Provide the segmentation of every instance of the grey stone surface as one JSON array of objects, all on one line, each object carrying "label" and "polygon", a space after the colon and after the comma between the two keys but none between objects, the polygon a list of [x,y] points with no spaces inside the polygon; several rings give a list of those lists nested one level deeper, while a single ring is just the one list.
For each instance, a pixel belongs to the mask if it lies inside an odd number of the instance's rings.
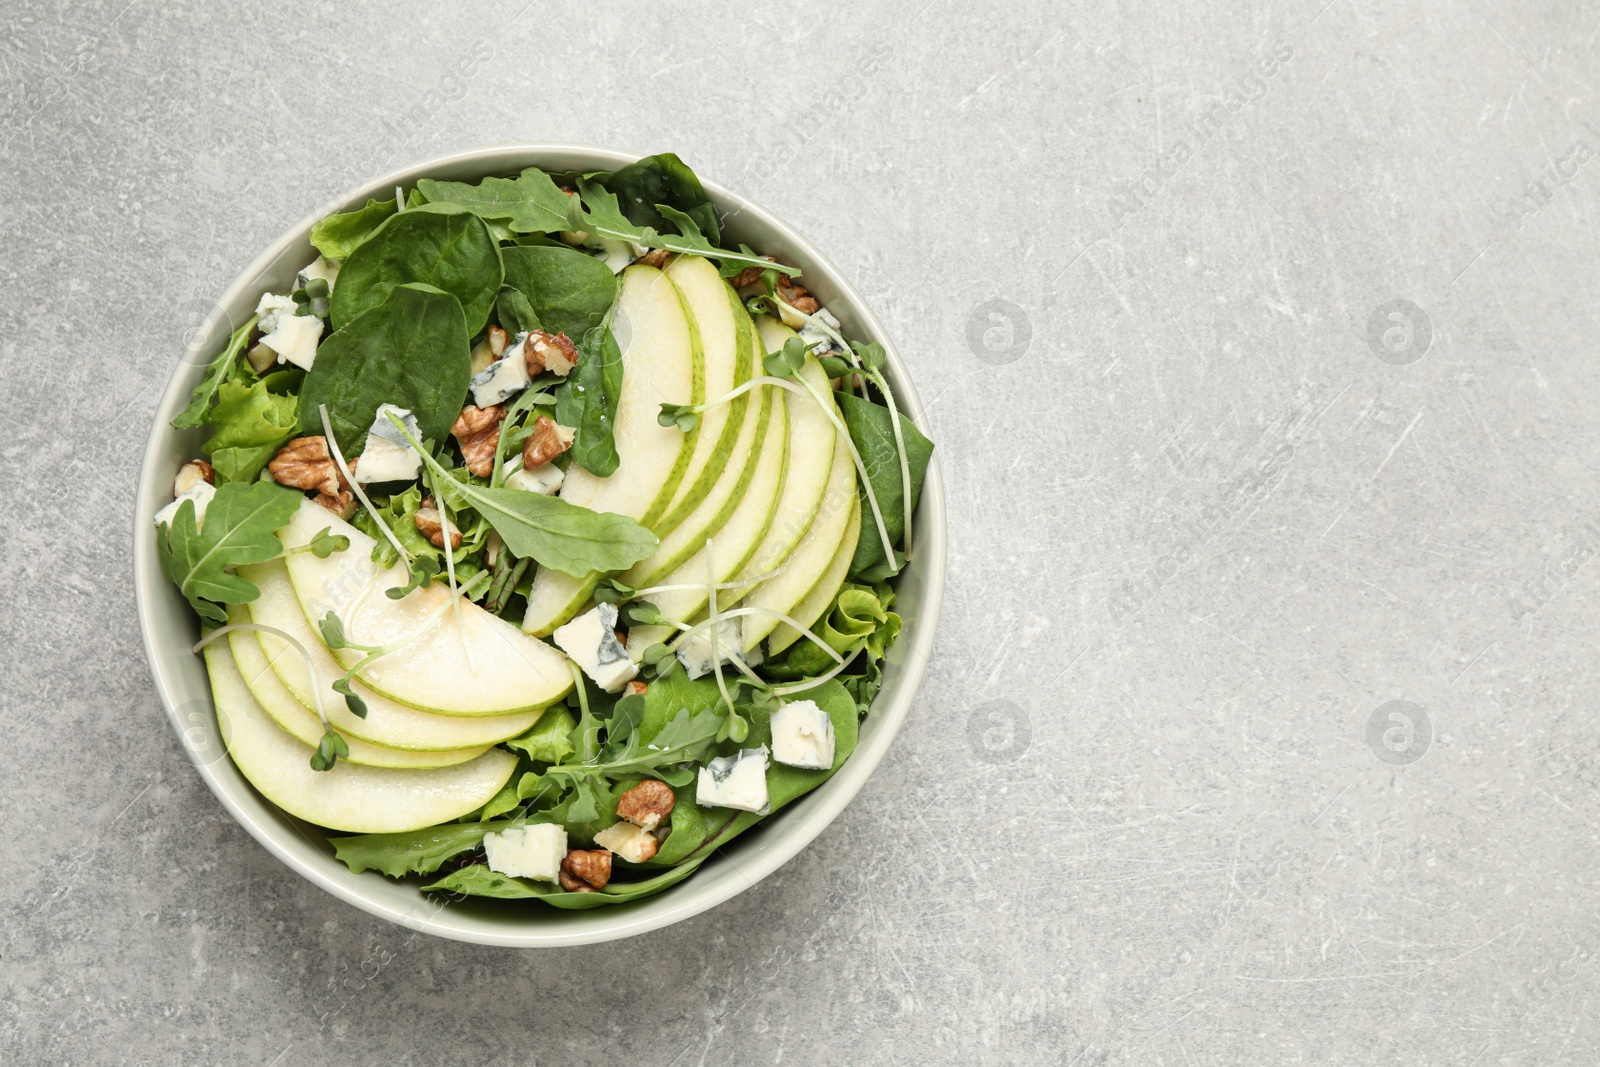
[{"label": "grey stone surface", "polygon": [[[8,1063],[1007,1064],[1577,1064],[1599,1060],[1596,669],[1600,362],[1594,356],[1600,125],[1594,4],[1300,0],[1291,3],[759,5],[231,5],[11,2],[0,11],[0,476],[5,488],[0,984],[0,1059]],[[841,263],[886,319],[928,401],[952,502],[950,590],[931,676],[894,753],[842,819],[782,872],[712,913],[630,942],[536,954],[434,941],[372,919],[299,881],[235,826],[202,785],[168,728],[146,673],[128,585],[136,457],[187,323],[269,239],[342,189],[390,165],[454,149],[519,140],[585,140],[646,152],[668,148],[783,215]]]}]

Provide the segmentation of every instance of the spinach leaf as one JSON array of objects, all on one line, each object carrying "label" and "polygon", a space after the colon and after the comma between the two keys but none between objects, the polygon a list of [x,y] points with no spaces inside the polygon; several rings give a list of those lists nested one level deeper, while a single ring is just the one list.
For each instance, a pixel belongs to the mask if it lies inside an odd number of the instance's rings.
[{"label": "spinach leaf", "polygon": [[[849,393],[835,393],[845,424],[860,454],[883,516],[885,527],[892,541],[898,543],[904,535],[904,496],[891,415],[886,407]],[[869,582],[880,581],[898,572],[904,561],[887,559],[863,488],[862,495],[862,531],[849,571],[850,579]],[[926,469],[934,445],[902,414],[900,423],[911,479],[913,510],[920,493]]]},{"label": "spinach leaf", "polygon": [[496,302],[495,314],[499,325],[514,334],[543,328],[538,316],[524,294],[511,286],[503,285]]},{"label": "spinach leaf", "polygon": [[682,864],[652,878],[633,882],[612,882],[599,891],[583,893],[566,892],[556,884],[513,878],[492,871],[485,865],[468,866],[422,888],[426,892],[454,892],[468,895],[510,899],[540,898],[550,905],[567,910],[586,910],[643,898],[657,893],[686,878],[697,869],[702,859]]},{"label": "spinach leaf", "polygon": [[620,209],[615,194],[590,178],[581,177],[577,179],[581,197],[570,200],[567,229],[586,232],[591,235],[689,254],[699,255],[718,261],[724,274],[735,274],[745,266],[756,266],[798,276],[799,268],[771,262],[746,249],[735,252],[717,247],[704,237],[691,217],[667,205],[656,205],[665,217],[679,225],[684,232],[680,235],[662,235],[654,227],[636,225]]},{"label": "spinach leaf", "polygon": [[614,473],[620,461],[614,439],[614,423],[623,384],[624,369],[620,348],[607,324],[590,331],[578,343],[579,359],[566,384],[557,392],[556,421],[575,430],[571,451],[573,461],[596,477],[608,477]]},{"label": "spinach leaf", "polygon": [[[530,557],[541,564],[581,578],[593,571],[622,570],[653,552],[659,543],[657,537],[635,521],[619,514],[595,512],[560,499],[513,489],[491,488],[468,482],[459,482],[444,490],[452,507],[471,507],[499,533],[506,547],[517,557]],[[405,435],[437,478],[447,478],[448,473],[419,442]]]},{"label": "spinach leaf", "polygon": [[184,501],[170,524],[160,528],[157,545],[163,570],[203,618],[225,624],[226,612],[217,605],[250,603],[260,595],[257,586],[231,572],[231,567],[274,559],[283,551],[275,531],[286,524],[305,498],[301,493],[269,481],[226,483],[218,488],[207,509],[203,528],[197,526],[194,501]]},{"label": "spinach leaf", "polygon": [[699,229],[714,245],[720,237],[716,214],[709,198],[695,173],[675,154],[669,152],[643,158],[600,181],[617,196],[622,210],[634,224],[662,230],[668,221],[656,207],[664,204],[677,209],[693,218]]},{"label": "spinach leaf", "polygon": [[619,287],[616,277],[605,263],[594,257],[566,246],[512,246],[502,250],[505,283],[523,294],[545,331],[566,333],[570,338],[580,339],[602,323],[616,299]]},{"label": "spinach leaf", "polygon": [[201,383],[194,390],[189,403],[181,413],[172,420],[172,427],[183,429],[199,427],[205,420],[205,416],[215,395],[223,382],[228,379],[239,353],[243,350],[251,332],[257,323],[257,317],[252,315],[250,319],[232,333],[228,343],[209,365]]},{"label": "spinach leaf", "polygon": [[389,288],[383,301],[355,318],[322,342],[314,366],[305,379],[300,399],[301,432],[314,435],[323,433],[318,407],[326,403],[337,440],[347,456],[360,452],[379,405],[387,402],[412,411],[426,440],[444,441],[465,400],[471,377],[469,333],[457,299],[428,285],[403,284]]},{"label": "spinach leaf", "polygon": [[505,743],[506,747],[522,752],[531,760],[538,762],[557,763],[571,755],[574,750],[569,736],[576,725],[571,714],[565,707],[558,705],[550,708],[528,733]]},{"label": "spinach leaf", "polygon": [[238,381],[224,382],[220,388],[216,405],[207,413],[205,421],[216,428],[203,447],[222,482],[254,480],[282,443],[294,435],[298,427],[296,397],[272,392],[267,379],[259,379],[248,385]]},{"label": "spinach leaf", "polygon": [[390,217],[348,256],[342,267],[332,297],[331,316],[334,326],[342,328],[364,312],[382,304],[395,287],[411,283],[427,284],[459,299],[470,336],[482,330],[502,285],[503,273],[499,247],[481,219],[453,205],[425,204]]},{"label": "spinach leaf", "polygon": [[329,838],[337,858],[356,874],[373,869],[396,879],[411,873],[425,874],[435,871],[448,859],[479,847],[485,834],[506,829],[518,824],[510,821],[437,826],[409,832],[371,834]]},{"label": "spinach leaf", "polygon": [[504,220],[511,230],[522,233],[545,233],[567,229],[567,196],[547,174],[537,168],[526,168],[516,179],[490,177],[475,185],[459,182],[419,179],[417,188],[429,202],[455,204],[485,220]]},{"label": "spinach leaf", "polygon": [[361,244],[390,216],[396,214],[396,200],[379,201],[369,198],[366,205],[353,211],[329,215],[313,225],[310,235],[310,241],[322,255],[331,260],[344,260]]}]

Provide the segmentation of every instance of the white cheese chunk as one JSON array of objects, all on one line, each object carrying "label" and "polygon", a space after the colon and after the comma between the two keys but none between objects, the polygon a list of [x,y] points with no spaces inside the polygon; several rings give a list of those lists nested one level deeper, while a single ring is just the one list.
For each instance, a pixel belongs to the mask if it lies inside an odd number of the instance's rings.
[{"label": "white cheese chunk", "polygon": [[615,604],[603,603],[554,631],[553,640],[601,688],[608,692],[617,692],[638,673],[638,666],[631,661],[615,633],[619,611]]},{"label": "white cheese chunk", "polygon": [[379,408],[368,434],[364,449],[355,463],[354,477],[358,483],[367,484],[375,482],[412,481],[419,476],[422,463],[421,457],[406,441],[405,437],[387,417],[391,412],[399,416],[411,435],[420,440],[420,429],[416,419],[409,410],[390,404],[382,404]]},{"label": "white cheese chunk", "polygon": [[825,308],[819,308],[799,330],[799,337],[810,349],[813,355],[820,356],[843,352],[843,348],[828,332],[823,329],[824,325],[836,333],[840,330],[840,322]]},{"label": "white cheese chunk", "polygon": [[340,269],[340,264],[318,255],[318,258],[298,272],[296,283],[298,288],[304,288],[309,281],[316,280],[324,280],[328,285],[331,293]]},{"label": "white cheese chunk", "polygon": [[564,471],[553,463],[546,463],[530,471],[519,466],[507,476],[504,484],[508,488],[538,493],[542,495],[553,495],[560,490],[564,481]]},{"label": "white cheese chunk", "polygon": [[768,813],[769,797],[766,778],[769,751],[763,746],[756,749],[746,749],[729,756],[714,759],[699,771],[696,799],[699,805],[707,807],[723,807],[763,814]]},{"label": "white cheese chunk", "polygon": [[595,834],[593,843],[615,853],[623,859],[635,863],[642,863],[656,854],[658,842],[649,831],[628,821],[622,821]]},{"label": "white cheese chunk", "polygon": [[198,479],[184,492],[180,494],[170,503],[155,513],[154,521],[158,526],[165,524],[170,527],[183,501],[190,500],[194,501],[196,529],[201,527],[207,507],[215,494],[215,488],[209,483]]},{"label": "white cheese chunk", "polygon": [[480,408],[488,407],[501,403],[525,389],[530,381],[521,347],[512,348],[508,344],[506,357],[495,362],[470,378],[474,405]]},{"label": "white cheese chunk", "polygon": [[799,768],[827,770],[833,766],[835,751],[835,735],[830,717],[815,701],[805,700],[785,703],[771,716],[772,754],[775,762]]},{"label": "white cheese chunk", "polygon": [[277,353],[279,363],[287,362],[309,371],[314,363],[318,341],[323,331],[324,323],[319,317],[279,311],[274,318],[274,329],[261,338],[261,344]]},{"label": "white cheese chunk", "polygon": [[291,296],[266,293],[260,298],[255,313],[257,317],[257,329],[263,334],[270,334],[276,330],[280,317],[295,315],[296,306]]},{"label": "white cheese chunk", "polygon": [[[713,672],[712,627],[704,626],[695,632],[678,647],[677,655],[691,681]],[[719,619],[716,627],[717,645],[717,658],[724,664],[730,663],[737,656],[742,645],[742,632],[741,617]]]},{"label": "white cheese chunk", "polygon": [[513,828],[484,835],[483,843],[490,869],[509,876],[552,882],[558,881],[561,863],[567,852],[567,836],[565,828],[560,824],[546,823]]}]

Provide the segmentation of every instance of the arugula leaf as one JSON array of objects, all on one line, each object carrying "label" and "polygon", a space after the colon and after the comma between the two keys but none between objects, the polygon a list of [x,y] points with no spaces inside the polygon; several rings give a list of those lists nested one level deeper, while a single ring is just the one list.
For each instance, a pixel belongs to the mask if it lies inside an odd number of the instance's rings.
[{"label": "arugula leaf", "polygon": [[[903,488],[890,411],[885,407],[850,393],[835,393],[844,422],[861,456],[891,541],[899,543],[904,535]],[[877,582],[898,572],[904,561],[887,559],[862,488],[862,531],[849,571],[851,580]],[[900,423],[911,480],[913,510],[919,496],[934,444],[902,414]]]},{"label": "arugula leaf", "polygon": [[616,276],[600,259],[566,246],[512,246],[502,250],[505,283],[524,295],[543,330],[566,333],[570,338],[579,339],[602,323],[617,297],[619,287]]},{"label": "arugula leaf", "polygon": [[515,179],[488,177],[476,185],[460,182],[419,179],[416,186],[429,202],[455,204],[485,220],[504,220],[511,230],[522,233],[546,233],[567,229],[567,196],[544,171],[529,166]]},{"label": "arugula leaf", "polygon": [[366,205],[353,211],[329,215],[313,225],[310,234],[310,241],[322,255],[331,260],[344,260],[361,244],[389,217],[396,213],[396,200],[379,201],[369,198]]},{"label": "arugula leaf", "polygon": [[715,210],[697,176],[676,154],[669,152],[643,158],[599,181],[617,195],[622,209],[629,219],[637,225],[661,230],[668,220],[656,206],[667,205],[690,216],[712,243],[718,242],[720,235]]},{"label": "arugula leaf", "polygon": [[623,384],[624,369],[620,349],[608,325],[587,332],[578,344],[579,360],[564,386],[557,393],[555,421],[576,431],[570,451],[574,462],[597,477],[608,477],[614,473],[620,461],[614,439],[614,423]]},{"label": "arugula leaf", "polygon": [[425,204],[390,217],[348,256],[343,264],[332,297],[331,316],[334,326],[343,328],[363,313],[383,304],[395,287],[420,282],[459,299],[469,336],[481,331],[501,289],[504,273],[498,244],[481,219],[454,205]]},{"label": "arugula leaf", "polygon": [[716,247],[701,234],[697,224],[688,216],[666,205],[656,205],[661,214],[686,229],[682,235],[661,235],[653,227],[636,225],[623,214],[613,193],[597,182],[581,176],[577,181],[581,196],[570,199],[567,229],[586,232],[592,235],[682,253],[700,255],[720,262],[724,274],[736,273],[745,266],[756,266],[799,277],[799,268],[773,263],[746,250],[736,252]]},{"label": "arugula leaf", "polygon": [[227,344],[209,365],[201,383],[195,389],[188,404],[182,412],[172,420],[172,427],[182,429],[199,427],[205,420],[205,416],[218,389],[228,377],[238,355],[242,352],[249,337],[257,322],[256,316],[252,315],[249,320],[232,333]]},{"label": "arugula leaf", "polygon": [[507,829],[521,823],[509,821],[485,822],[437,826],[409,832],[369,834],[329,838],[337,858],[354,873],[376,870],[390,877],[399,878],[411,873],[430,874],[451,858],[479,847],[485,834]]},{"label": "arugula leaf", "polygon": [[[306,375],[300,398],[300,432],[313,435],[323,434],[318,405],[327,404],[337,442],[348,457],[360,452],[379,405],[388,402],[412,411],[425,439],[445,440],[466,398],[472,373],[468,330],[456,298],[428,285],[402,284],[389,289],[382,303],[362,313],[322,342],[313,369]],[[336,293],[344,289],[342,277]]]},{"label": "arugula leaf", "polygon": [[[605,783],[632,776],[659,775],[662,769],[678,763],[696,761],[702,757],[714,742],[725,716],[713,707],[693,714],[684,708],[665,724],[647,744],[636,731],[606,762],[557,765],[549,768],[538,779],[539,787],[563,788],[570,786],[591,791],[583,800],[584,805],[600,802],[592,791],[603,787]],[[599,813],[584,819],[575,817],[574,821],[592,821]]]},{"label": "arugula leaf", "polygon": [[523,753],[531,760],[538,762],[559,763],[575,751],[569,736],[576,725],[571,714],[565,707],[558,705],[550,708],[529,732],[517,738],[505,742],[506,747]]},{"label": "arugula leaf", "polygon": [[259,379],[248,385],[235,381],[223,382],[218,392],[217,402],[204,419],[216,429],[201,449],[212,458],[213,465],[222,482],[254,480],[282,443],[294,435],[297,429],[297,401],[295,397],[271,392],[267,379]]},{"label": "arugula leaf", "polygon": [[283,548],[275,532],[286,524],[305,498],[300,492],[269,482],[228,482],[218,488],[207,509],[203,528],[197,528],[193,500],[182,503],[169,527],[163,524],[158,539],[158,550],[163,570],[203,618],[225,624],[226,613],[218,604],[248,603],[260,596],[257,586],[231,572],[233,566],[263,562],[279,555]]},{"label": "arugula leaf", "polygon": [[703,862],[703,858],[680,865],[652,878],[634,882],[612,882],[599,891],[581,893],[567,892],[555,884],[514,878],[500,874],[481,864],[464,868],[422,888],[424,892],[453,892],[467,895],[507,899],[539,898],[555,907],[571,910],[584,910],[616,904],[653,895],[688,877]]}]

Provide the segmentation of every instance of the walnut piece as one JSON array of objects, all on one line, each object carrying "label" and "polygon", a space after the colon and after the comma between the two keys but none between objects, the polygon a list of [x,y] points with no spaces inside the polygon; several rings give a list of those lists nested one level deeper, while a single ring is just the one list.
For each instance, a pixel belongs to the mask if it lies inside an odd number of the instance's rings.
[{"label": "walnut piece", "polygon": [[[414,525],[437,547],[444,547],[444,517],[436,506],[433,498],[429,496],[424,499],[414,516]],[[452,523],[450,531],[452,549],[459,547],[462,539],[462,533]]]},{"label": "walnut piece", "polygon": [[202,482],[215,485],[215,473],[211,464],[201,459],[194,459],[184,464],[176,474],[174,484],[174,496],[179,497],[192,490],[197,483]]},{"label": "walnut piece", "polygon": [[574,849],[568,851],[562,862],[559,877],[560,885],[569,892],[592,892],[602,888],[611,880],[612,854],[609,850],[582,850]]},{"label": "walnut piece", "polygon": [[647,691],[648,686],[646,682],[639,680],[634,680],[627,683],[624,690],[624,696],[629,696],[636,695],[643,696]]},{"label": "walnut piece", "polygon": [[566,376],[575,367],[578,357],[576,346],[572,340],[563,333],[552,334],[542,330],[528,331],[522,347],[528,373],[532,377],[548,370],[560,376]]},{"label": "walnut piece", "polygon": [[672,813],[675,805],[675,795],[671,787],[666,782],[655,779],[645,779],[621,795],[617,807],[618,816],[646,830],[653,830]]},{"label": "walnut piece", "polygon": [[659,269],[663,267],[671,254],[668,249],[654,249],[635,261],[639,264]]},{"label": "walnut piece", "polygon": [[524,442],[522,457],[523,470],[532,471],[559,456],[571,447],[575,431],[557,423],[547,415],[541,414],[536,418],[532,431]]},{"label": "walnut piece", "polygon": [[778,297],[799,312],[808,315],[815,314],[821,306],[805,287],[793,282],[788,275],[780,273],[776,288]]},{"label": "walnut piece", "polygon": [[487,339],[490,353],[497,360],[502,356],[509,341],[509,333],[498,325],[490,325],[487,332]]},{"label": "walnut piece", "polygon": [[353,493],[347,489],[333,495],[322,493],[313,498],[313,502],[327,509],[347,521],[352,518],[357,508],[356,501]]},{"label": "walnut piece", "polygon": [[[757,284],[766,268],[752,266],[745,268],[733,278],[731,283],[735,289],[742,289]],[[771,257],[760,257],[770,261],[775,262]]]},{"label": "walnut piece", "polygon": [[315,490],[328,497],[337,497],[348,488],[342,474],[333,460],[324,435],[293,438],[268,462],[268,469],[275,481],[282,485],[305,490]]},{"label": "walnut piece", "polygon": [[479,477],[488,477],[492,474],[499,433],[499,425],[505,414],[505,407],[499,404],[484,408],[467,405],[463,409],[451,429],[459,444],[467,467],[472,474]]}]

